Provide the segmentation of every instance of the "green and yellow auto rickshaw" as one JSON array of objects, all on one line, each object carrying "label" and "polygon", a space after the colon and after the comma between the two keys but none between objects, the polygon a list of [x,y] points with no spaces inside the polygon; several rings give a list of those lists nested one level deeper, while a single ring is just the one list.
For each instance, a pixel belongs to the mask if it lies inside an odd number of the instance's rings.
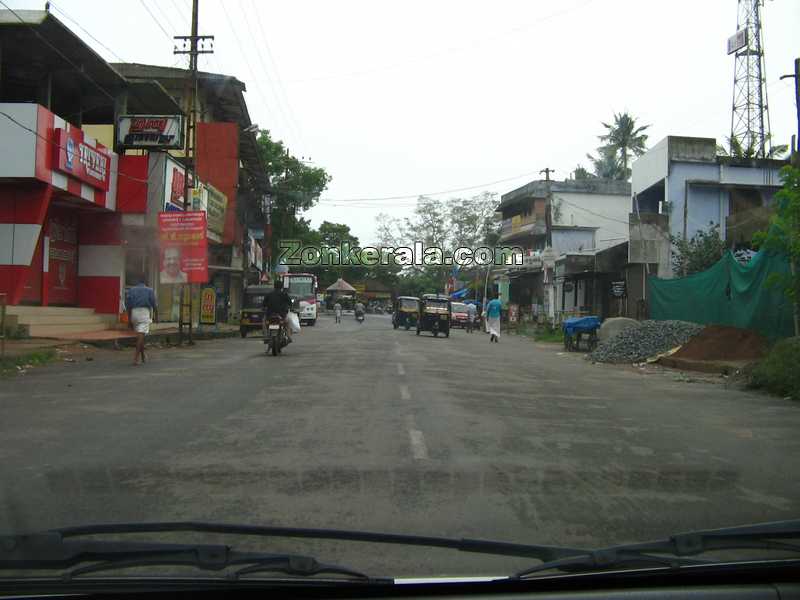
[{"label": "green and yellow auto rickshaw", "polygon": [[450,323],[452,314],[451,302],[449,297],[435,294],[425,294],[419,301],[418,305],[417,336],[423,331],[431,331],[436,338],[441,332],[448,338],[450,331]]},{"label": "green and yellow auto rickshaw", "polygon": [[246,337],[250,331],[262,331],[262,326],[263,310],[262,306],[265,295],[273,291],[273,286],[269,285],[250,285],[244,290],[243,305],[240,317],[240,333],[242,338]]},{"label": "green and yellow auto rickshaw", "polygon": [[397,329],[402,326],[407,330],[416,325],[418,312],[419,298],[408,296],[398,296],[394,303],[394,308],[392,318],[393,329]]}]

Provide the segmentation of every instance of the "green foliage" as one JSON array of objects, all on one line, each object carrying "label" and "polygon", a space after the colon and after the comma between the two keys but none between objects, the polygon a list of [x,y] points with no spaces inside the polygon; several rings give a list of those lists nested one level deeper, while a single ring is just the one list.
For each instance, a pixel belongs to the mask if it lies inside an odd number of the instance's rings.
[{"label": "green foliage", "polygon": [[769,148],[762,157],[760,147],[755,146],[755,140],[751,137],[745,145],[739,137],[727,137],[728,148],[721,145],[717,145],[717,154],[721,156],[739,159],[750,159],[763,157],[761,158],[778,159],[789,150],[786,144],[771,146],[771,136],[767,136],[765,142],[765,146]]},{"label": "green foliage", "polygon": [[[331,176],[322,168],[307,165],[289,153],[282,141],[273,141],[268,130],[261,130],[257,141],[260,153],[266,165],[272,188],[273,257],[277,255],[278,241],[282,239],[302,239],[311,232],[309,224],[298,214],[313,207],[331,180]],[[250,206],[260,213],[262,207]],[[259,220],[263,220],[263,215],[259,215]]]},{"label": "green foliage", "polygon": [[758,247],[787,256],[793,268],[792,273],[785,275],[775,273],[770,276],[768,283],[774,285],[780,286],[786,295],[796,306],[800,301],[800,246],[800,168],[792,166],[786,166],[781,171],[783,186],[779,192],[775,194],[775,215],[772,217],[769,230],[765,232],[758,232],[754,237],[754,242]]},{"label": "green foliage", "polygon": [[800,337],[792,337],[777,342],[763,360],[754,367],[751,377],[751,383],[753,387],[763,388],[772,393],[784,396],[789,396],[796,400],[800,400],[800,361]]},{"label": "green foliage", "polygon": [[23,368],[30,366],[38,366],[46,364],[56,358],[56,351],[51,348],[49,349],[39,350],[22,355],[13,357],[7,357],[0,360],[0,375],[5,376],[14,374],[18,371],[18,367]]},{"label": "green foliage", "polygon": [[588,154],[586,155],[592,164],[594,172],[594,176],[604,179],[623,179],[623,173],[619,162],[615,153],[608,147],[601,146],[597,150],[599,155],[595,156]]},{"label": "green foliage", "polygon": [[573,179],[577,181],[590,179],[595,176],[582,166],[579,163],[573,173]]},{"label": "green foliage", "polygon": [[644,133],[650,125],[637,126],[636,119],[626,112],[614,114],[614,123],[601,123],[606,129],[606,133],[598,136],[602,144],[598,149],[598,156],[587,155],[593,166],[595,175],[601,178],[609,179],[628,180],[631,174],[629,163],[632,157],[644,155],[648,135]]},{"label": "green foliage", "polygon": [[[391,218],[384,214],[378,217],[377,232],[378,244],[396,247],[404,246],[411,247],[419,240],[427,247],[436,246],[442,248],[445,256],[452,256],[455,249],[460,247],[475,248],[482,246],[495,247],[500,237],[500,225],[495,213],[497,203],[496,194],[483,193],[469,198],[454,198],[442,201],[427,197],[420,197],[411,216],[402,220]],[[452,271],[452,266],[440,265],[419,265],[398,269],[394,274],[401,294],[412,295],[442,291]],[[478,272],[485,272],[485,267],[464,267],[459,274],[459,279],[472,281]]]},{"label": "green foliage", "polygon": [[708,230],[699,230],[690,240],[680,236],[671,236],[671,241],[673,245],[672,262],[673,273],[678,276],[684,276],[704,271],[712,266],[721,259],[726,250],[725,243],[720,236],[719,225],[710,224]]}]

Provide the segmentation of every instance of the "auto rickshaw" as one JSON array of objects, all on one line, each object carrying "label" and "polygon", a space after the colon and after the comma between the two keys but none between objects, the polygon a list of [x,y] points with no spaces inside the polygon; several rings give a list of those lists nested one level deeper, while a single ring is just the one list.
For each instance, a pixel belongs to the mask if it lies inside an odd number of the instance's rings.
[{"label": "auto rickshaw", "polygon": [[244,339],[250,331],[261,331],[262,327],[263,307],[264,296],[273,290],[273,286],[269,285],[251,285],[244,290],[243,306],[240,317],[240,335]]},{"label": "auto rickshaw", "polygon": [[450,329],[450,322],[452,314],[451,301],[447,296],[432,294],[425,294],[419,301],[418,306],[417,335],[420,335],[421,331],[431,331],[436,338],[440,332],[444,333],[445,337],[449,337]]},{"label": "auto rickshaw", "polygon": [[395,330],[402,326],[408,331],[411,327],[416,325],[417,318],[419,307],[419,298],[408,296],[399,296],[394,303],[394,309],[392,317],[392,323]]}]

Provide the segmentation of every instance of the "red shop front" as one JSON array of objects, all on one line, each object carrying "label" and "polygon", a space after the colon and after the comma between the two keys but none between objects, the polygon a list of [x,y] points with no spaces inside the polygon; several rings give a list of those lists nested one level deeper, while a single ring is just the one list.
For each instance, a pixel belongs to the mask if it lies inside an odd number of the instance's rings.
[{"label": "red shop front", "polygon": [[0,110],[15,117],[0,121],[0,150],[5,156],[14,155],[14,159],[0,167],[0,292],[8,293],[9,304],[77,306],[93,308],[98,312],[116,314],[120,311],[121,277],[124,270],[124,259],[120,239],[120,215],[116,211],[117,155],[38,104],[0,104]]}]

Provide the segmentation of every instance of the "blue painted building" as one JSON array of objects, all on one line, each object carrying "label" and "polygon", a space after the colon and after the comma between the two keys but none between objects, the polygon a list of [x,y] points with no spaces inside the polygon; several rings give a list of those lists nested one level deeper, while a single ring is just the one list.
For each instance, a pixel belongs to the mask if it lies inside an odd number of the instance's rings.
[{"label": "blue painted building", "polygon": [[[700,231],[716,225],[720,227],[720,234],[732,247],[749,244],[753,233],[767,225],[774,195],[780,188],[779,170],[789,161],[766,159],[737,159],[717,155],[716,139],[669,136],[661,141],[632,164],[632,212],[668,215],[668,231],[670,235],[690,238]],[[659,277],[671,276],[659,267]]]}]

